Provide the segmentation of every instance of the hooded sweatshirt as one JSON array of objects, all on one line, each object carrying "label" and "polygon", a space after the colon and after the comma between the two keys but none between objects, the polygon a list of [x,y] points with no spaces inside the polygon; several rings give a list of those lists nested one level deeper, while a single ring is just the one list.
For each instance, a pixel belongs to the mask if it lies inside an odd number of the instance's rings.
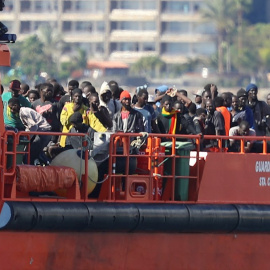
[{"label": "hooded sweatshirt", "polygon": [[121,109],[121,105],[119,101],[117,100],[110,99],[108,103],[105,103],[102,99],[101,95],[109,91],[110,92],[111,92],[110,88],[107,82],[104,81],[101,86],[100,91],[100,106],[102,106],[106,107],[108,111],[111,118],[112,119],[113,119],[113,115]]}]

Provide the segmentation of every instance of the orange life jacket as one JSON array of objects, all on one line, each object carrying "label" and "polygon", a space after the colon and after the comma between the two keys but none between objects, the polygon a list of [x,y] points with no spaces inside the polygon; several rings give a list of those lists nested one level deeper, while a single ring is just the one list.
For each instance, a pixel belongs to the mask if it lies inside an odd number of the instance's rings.
[{"label": "orange life jacket", "polygon": [[220,106],[222,107],[217,107],[216,110],[220,112],[223,116],[225,124],[225,130],[226,136],[229,136],[229,130],[231,126],[231,114],[225,106]]}]

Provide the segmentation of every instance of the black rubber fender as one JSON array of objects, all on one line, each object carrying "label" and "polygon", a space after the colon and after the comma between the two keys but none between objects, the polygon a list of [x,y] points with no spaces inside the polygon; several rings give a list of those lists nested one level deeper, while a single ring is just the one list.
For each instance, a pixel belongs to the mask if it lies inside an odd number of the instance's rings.
[{"label": "black rubber fender", "polygon": [[35,230],[55,231],[83,231],[88,227],[90,220],[88,209],[83,203],[76,203],[68,202],[62,203],[46,202],[40,202],[36,203],[33,203],[37,213],[37,221],[35,225]]},{"label": "black rubber fender", "polygon": [[253,205],[199,204],[172,204],[150,203],[120,203],[98,202],[18,202],[8,201],[4,203],[3,207],[0,214],[0,230],[23,231],[97,231],[122,232],[146,232],[181,233],[223,233],[246,232],[270,232],[270,205]]},{"label": "black rubber fender", "polygon": [[31,230],[36,227],[35,226],[37,221],[37,213],[35,208],[31,202],[5,202],[1,211],[0,218],[0,229],[16,230],[27,231]]},{"label": "black rubber fender", "polygon": [[189,212],[190,220],[189,226],[187,228],[186,232],[224,232],[226,233],[234,231],[238,225],[238,211],[234,205],[225,205],[219,204],[221,205],[195,204],[186,205]]},{"label": "black rubber fender", "polygon": [[154,231],[171,232],[181,232],[187,229],[189,224],[189,214],[186,205],[182,204],[137,204],[138,210],[140,215],[140,219],[137,228],[136,226],[136,231],[151,231],[156,232]]},{"label": "black rubber fender", "polygon": [[237,205],[235,206],[239,213],[239,223],[236,229],[236,231],[243,232],[270,232],[270,206],[268,205]]},{"label": "black rubber fender", "polygon": [[90,222],[88,226],[87,230],[96,231],[123,231],[128,232],[132,231],[136,228],[139,221],[139,214],[138,209],[135,204],[115,203],[87,203],[85,204],[88,209],[90,216]]}]

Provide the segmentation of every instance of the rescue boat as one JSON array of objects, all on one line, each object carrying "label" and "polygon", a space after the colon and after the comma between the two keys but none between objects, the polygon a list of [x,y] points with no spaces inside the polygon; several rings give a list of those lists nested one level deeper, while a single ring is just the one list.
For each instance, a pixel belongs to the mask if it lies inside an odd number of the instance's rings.
[{"label": "rescue boat", "polygon": [[[104,133],[98,134],[92,151],[87,150],[88,141],[85,134],[71,134],[82,138],[82,149],[65,152],[48,166],[29,166],[30,136],[43,133],[5,131],[2,117],[0,123],[0,180],[0,232],[1,238],[0,253],[1,269],[179,269],[268,269],[270,230],[270,159],[266,149],[270,138],[264,137],[232,137],[236,140],[240,140],[241,148],[239,153],[226,152],[223,146],[228,137],[205,136],[218,142],[215,151],[203,152],[199,151],[202,138],[198,135],[189,136],[161,134],[146,134]],[[261,141],[262,147],[261,153],[244,153],[244,143],[246,139]],[[98,186],[100,190],[96,196],[90,196]],[[106,159],[107,165],[103,171],[99,169]],[[4,110],[0,103],[0,113]]]}]

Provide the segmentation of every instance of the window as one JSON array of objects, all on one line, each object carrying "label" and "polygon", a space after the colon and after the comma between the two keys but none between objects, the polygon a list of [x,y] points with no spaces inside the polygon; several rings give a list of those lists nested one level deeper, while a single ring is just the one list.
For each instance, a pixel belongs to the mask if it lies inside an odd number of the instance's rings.
[{"label": "window", "polygon": [[127,30],[138,31],[151,30],[155,30],[156,27],[155,22],[145,22],[124,21],[120,22],[112,22],[111,25],[111,29],[114,30]]},{"label": "window", "polygon": [[190,51],[190,44],[186,43],[163,43],[162,46],[162,53],[168,54],[171,55],[184,54],[188,54]]},{"label": "window", "polygon": [[71,22],[69,21],[64,21],[63,23],[62,30],[65,32],[71,31]]},{"label": "window", "polygon": [[97,0],[96,3],[96,11],[103,11],[101,12],[105,11],[105,1],[103,0]]},{"label": "window", "polygon": [[105,23],[103,21],[99,21],[98,23],[97,21],[96,28],[97,32],[99,32],[104,33],[105,31]]},{"label": "window", "polygon": [[156,26],[155,22],[151,22],[151,21],[149,22],[142,22],[142,25],[141,30],[148,30],[153,31],[151,30],[156,30]]},{"label": "window", "polygon": [[116,51],[131,51],[133,52],[140,51],[140,47],[138,42],[120,42],[122,43],[118,42],[120,43],[112,43],[110,44],[110,48],[111,52]]},{"label": "window", "polygon": [[31,4],[30,6],[30,1],[22,1],[20,2],[21,8],[21,12],[28,11],[30,10]]},{"label": "window", "polygon": [[111,10],[116,9],[136,9],[151,10],[155,10],[157,7],[157,1],[155,0],[141,0],[137,1],[125,0],[119,1],[111,1]]},{"label": "window", "polygon": [[213,23],[207,22],[209,23],[198,23],[194,24],[193,28],[193,32],[197,34],[215,34],[216,32],[215,27]]},{"label": "window", "polygon": [[142,46],[142,50],[145,51],[155,51],[155,43],[147,42],[149,43],[143,43]]},{"label": "window", "polygon": [[157,7],[157,1],[152,1],[144,0],[146,1],[142,1],[141,4],[141,8],[147,10],[155,10]]},{"label": "window", "polygon": [[79,48],[84,51],[88,53],[89,55],[92,51],[92,44],[86,43],[74,42],[76,43],[74,43],[71,45],[69,45],[69,51],[66,52],[71,52],[72,50],[72,48]]},{"label": "window", "polygon": [[21,21],[20,29],[20,33],[26,33],[30,32],[30,21]]},{"label": "window", "polygon": [[162,3],[162,10],[163,12],[172,13],[189,13],[191,12],[190,3],[186,1],[187,2],[173,1],[165,1],[163,2]]},{"label": "window", "polygon": [[[95,0],[97,1],[89,0],[81,0],[77,1],[74,1],[75,6],[75,10],[73,11],[88,12],[105,11],[105,4],[104,0]],[[72,10],[71,6],[70,9],[71,10]]]},{"label": "window", "polygon": [[84,1],[75,1],[75,9],[78,11],[82,11],[86,12],[92,10],[93,10],[93,4],[95,4],[91,1],[92,2]]},{"label": "window", "polygon": [[185,34],[190,31],[189,30],[190,23],[186,22],[163,22],[162,25],[162,32],[167,33],[185,33]]},{"label": "window", "polygon": [[120,51],[138,51],[138,43],[128,42],[122,42],[124,43],[120,43],[118,47]]},{"label": "window", "polygon": [[89,22],[76,22],[75,27],[76,31],[84,31],[89,32],[91,30],[92,32],[92,24]]},{"label": "window", "polygon": [[117,50],[117,43],[111,43],[110,46],[110,51],[112,52]]},{"label": "window", "polygon": [[138,9],[139,7],[139,3],[136,1],[121,1],[120,4],[119,8],[124,9]]},{"label": "window", "polygon": [[205,42],[203,43],[199,43],[193,44],[193,49],[194,53],[199,54],[206,55],[208,56],[214,54],[216,52],[216,48],[215,43],[209,42]]},{"label": "window", "polygon": [[117,22],[111,22],[111,28],[110,26],[111,31],[116,30],[117,30]]},{"label": "window", "polygon": [[34,1],[34,11],[37,12],[42,11],[42,2],[40,1]]},{"label": "window", "polygon": [[63,1],[63,11],[65,12],[66,11],[70,11],[72,7],[72,5],[71,1]]},{"label": "window", "polygon": [[123,21],[125,22],[120,22],[120,26],[119,29],[124,30],[139,30],[139,26],[138,22]]},{"label": "window", "polygon": [[96,52],[99,53],[104,53],[104,44],[102,43],[97,43],[96,46]]}]

